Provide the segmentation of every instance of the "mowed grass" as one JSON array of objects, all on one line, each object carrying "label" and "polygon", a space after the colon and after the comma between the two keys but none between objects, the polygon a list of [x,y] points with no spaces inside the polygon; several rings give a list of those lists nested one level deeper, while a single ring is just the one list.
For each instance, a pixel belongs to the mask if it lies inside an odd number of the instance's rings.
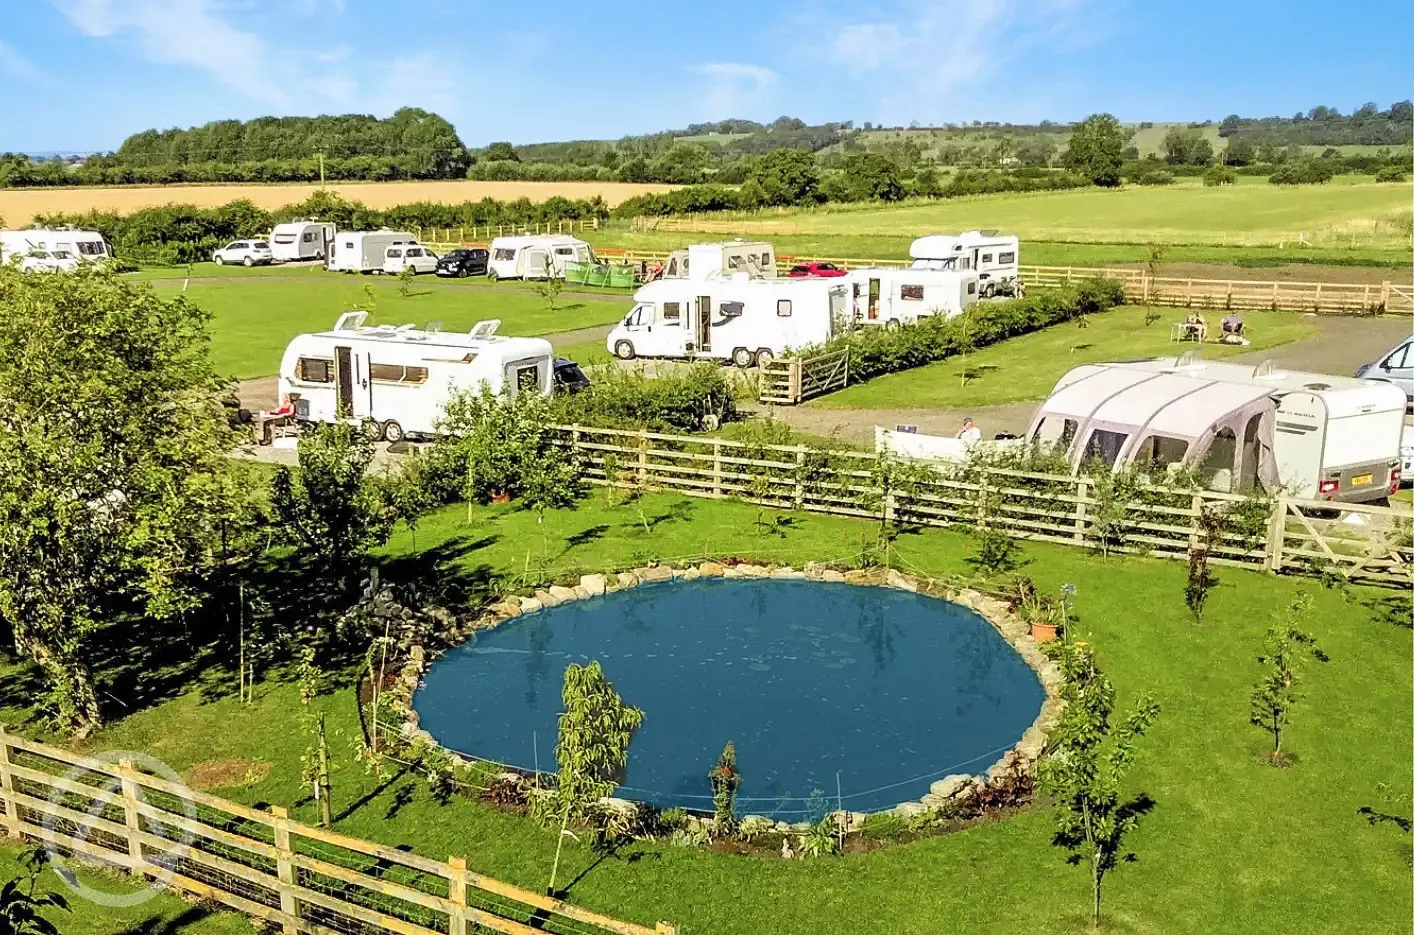
[{"label": "mowed grass", "polygon": [[[1034,543],[1024,546],[1025,572],[1050,591],[1073,582],[1079,633],[1093,643],[1126,708],[1140,692],[1152,692],[1164,708],[1121,791],[1152,796],[1155,806],[1125,843],[1137,859],[1123,863],[1106,884],[1106,931],[1127,933],[1234,932],[1252,933],[1407,932],[1413,906],[1404,834],[1391,825],[1369,826],[1357,810],[1378,804],[1377,783],[1407,790],[1411,781],[1411,631],[1377,612],[1408,605],[1408,595],[1357,589],[1346,595],[1305,580],[1223,568],[1201,625],[1183,607],[1184,564],[1136,557],[1102,559],[1086,551]],[[570,901],[640,923],[673,920],[685,935],[761,935],[1088,932],[1087,875],[1051,846],[1053,815],[1042,804],[1002,820],[864,855],[800,861],[746,858],[637,841],[605,859],[567,840],[560,878],[571,880]],[[803,515],[769,535],[756,534],[754,506],[650,493],[641,503],[652,532],[645,532],[634,507],[608,505],[601,491],[576,508],[546,515],[547,549],[534,514],[509,506],[480,509],[469,524],[464,506],[452,506],[424,519],[414,537],[403,529],[383,552],[388,563],[413,562],[445,581],[516,572],[546,554],[551,568],[572,573],[710,552],[794,563],[848,557],[873,527],[868,521]],[[540,891],[547,883],[557,836],[528,820],[461,798],[439,805],[421,780],[397,773],[375,779],[352,756],[359,731],[351,685],[315,702],[327,711],[335,766],[333,791],[337,829],[439,859],[466,854],[472,870]],[[163,704],[128,715],[85,744],[85,749],[143,749],[184,772],[215,759],[268,763],[270,773],[254,785],[212,791],[241,802],[283,804],[307,822],[316,814],[300,782],[304,709],[294,680],[266,679],[249,706],[235,701],[233,672],[218,666]],[[1303,591],[1314,601],[1306,623],[1331,659],[1310,668],[1284,744],[1296,762],[1275,770],[1261,758],[1271,740],[1246,721],[1264,630],[1277,612]],[[900,538],[893,554],[911,568],[942,575],[966,575],[974,544],[963,532],[932,530]],[[40,732],[18,670],[1,666],[0,719]],[[186,623],[195,635],[226,626],[217,615]],[[653,698],[629,698],[653,719]]]},{"label": "mowed grass", "polygon": [[612,323],[626,313],[626,301],[620,296],[561,295],[552,311],[544,299],[523,287],[466,286],[460,281],[441,282],[429,277],[419,277],[403,297],[397,279],[316,274],[225,276],[208,279],[160,279],[152,287],[161,295],[182,294],[211,314],[212,354],[218,372],[241,379],[276,374],[284,348],[296,334],[330,329],[340,314],[351,309],[370,309],[372,323],[425,325],[428,321],[441,321],[445,331],[466,331],[481,319],[501,319],[499,333],[514,336],[541,335]]},{"label": "mowed grass", "polygon": [[[1063,373],[1081,364],[1155,356],[1173,356],[1196,349],[1203,358],[1214,359],[1264,350],[1313,336],[1317,330],[1308,320],[1291,312],[1244,312],[1244,328],[1252,345],[1244,347],[1214,343],[1177,343],[1170,340],[1171,324],[1183,321],[1187,313],[1180,309],[1125,306],[1085,317],[1083,329],[1075,323],[1063,323],[1002,342],[973,352],[910,370],[880,376],[812,401],[808,405],[826,408],[950,408],[988,405],[1045,398]],[[1210,333],[1218,333],[1221,313],[1208,313]]]}]

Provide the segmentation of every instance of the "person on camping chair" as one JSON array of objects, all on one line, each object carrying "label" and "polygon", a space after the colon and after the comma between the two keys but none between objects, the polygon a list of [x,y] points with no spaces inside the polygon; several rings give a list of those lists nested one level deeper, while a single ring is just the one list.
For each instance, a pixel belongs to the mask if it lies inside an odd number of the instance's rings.
[{"label": "person on camping chair", "polygon": [[294,420],[295,408],[293,397],[287,394],[282,398],[279,406],[274,410],[259,413],[255,418],[259,443],[267,446],[273,444],[273,429],[277,426],[290,424]]}]

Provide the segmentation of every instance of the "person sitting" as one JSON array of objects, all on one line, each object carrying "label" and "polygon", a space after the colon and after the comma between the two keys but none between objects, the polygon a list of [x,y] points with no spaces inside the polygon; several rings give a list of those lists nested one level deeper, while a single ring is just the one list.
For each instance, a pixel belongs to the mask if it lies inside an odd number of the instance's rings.
[{"label": "person sitting", "polygon": [[963,421],[961,428],[955,437],[968,444],[974,443],[981,440],[981,431],[976,425],[971,417],[966,417]]},{"label": "person sitting", "polygon": [[1194,340],[1201,344],[1206,338],[1206,322],[1200,311],[1195,309],[1190,311],[1184,323],[1183,340]]},{"label": "person sitting", "polygon": [[295,407],[292,395],[286,394],[282,399],[279,406],[274,410],[260,412],[255,419],[259,444],[267,446],[273,444],[273,429],[278,426],[290,424],[294,419]]},{"label": "person sitting", "polygon": [[1222,335],[1220,343],[1236,345],[1247,345],[1251,342],[1244,336],[1243,331],[1244,324],[1241,316],[1235,313],[1231,313],[1222,319],[1221,323]]}]

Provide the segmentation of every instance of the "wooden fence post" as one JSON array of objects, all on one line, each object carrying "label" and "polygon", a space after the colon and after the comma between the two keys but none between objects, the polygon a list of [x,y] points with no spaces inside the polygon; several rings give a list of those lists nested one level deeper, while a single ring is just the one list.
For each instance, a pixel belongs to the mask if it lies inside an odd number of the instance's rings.
[{"label": "wooden fence post", "polygon": [[1282,569],[1285,531],[1285,519],[1287,512],[1286,496],[1279,494],[1273,502],[1273,512],[1270,520],[1266,545],[1267,557],[1267,568],[1274,573],[1278,572]]},{"label": "wooden fence post", "polygon": [[448,898],[453,907],[449,913],[449,935],[467,935],[467,914],[461,910],[467,905],[466,891],[467,887],[467,862],[465,857],[455,856],[448,860]]},{"label": "wooden fence post", "polygon": [[1322,284],[1318,282],[1316,285],[1313,310],[1319,313],[1321,305]]},{"label": "wooden fence post", "polygon": [[1083,543],[1085,538],[1085,529],[1087,514],[1087,503],[1089,487],[1088,479],[1080,478],[1077,483],[1076,493],[1077,497],[1074,521],[1074,530],[1072,538],[1078,543]]},{"label": "wooden fence post", "polygon": [[640,489],[646,489],[647,469],[647,452],[649,445],[649,441],[645,433],[638,433],[639,439],[637,473],[638,485]]},{"label": "wooden fence post", "polygon": [[788,394],[791,404],[797,404],[802,401],[802,375],[803,363],[800,358],[792,358],[789,363],[788,386]]},{"label": "wooden fence post", "polygon": [[796,466],[794,492],[793,501],[796,509],[804,509],[804,487],[803,476],[807,447],[802,445],[796,447],[796,455],[795,462]]},{"label": "wooden fence post", "polygon": [[723,486],[723,475],[722,452],[721,441],[718,439],[713,441],[713,492],[715,496],[720,498],[724,495]]},{"label": "wooden fence post", "polygon": [[138,809],[137,784],[132,777],[137,772],[129,760],[119,760],[118,771],[124,810],[124,822],[129,832],[128,839],[128,852],[133,862],[132,869],[136,871],[146,863],[139,834],[142,830],[140,816]]},{"label": "wooden fence post", "polygon": [[1142,300],[1141,304],[1148,305],[1150,300],[1151,286],[1152,278],[1146,272],[1142,277]]},{"label": "wooden fence post", "polygon": [[1387,311],[1391,285],[1389,280],[1383,280],[1381,284],[1380,299],[1378,309],[1382,312]]},{"label": "wooden fence post", "polygon": [[[291,919],[299,919],[295,880],[295,870],[288,819],[288,812],[284,807],[272,806],[271,810],[274,835],[274,842],[277,852],[277,870],[280,911]],[[282,924],[283,935],[298,935],[298,930],[293,922],[287,921]]]},{"label": "wooden fence post", "polygon": [[1278,284],[1275,280],[1272,284],[1271,306],[1271,310],[1275,311],[1278,310]]},{"label": "wooden fence post", "polygon": [[0,828],[6,835],[19,839],[22,835],[22,824],[19,818],[17,805],[14,796],[13,778],[10,769],[11,765],[9,739],[2,724],[0,727],[0,803],[4,809],[3,824]]}]

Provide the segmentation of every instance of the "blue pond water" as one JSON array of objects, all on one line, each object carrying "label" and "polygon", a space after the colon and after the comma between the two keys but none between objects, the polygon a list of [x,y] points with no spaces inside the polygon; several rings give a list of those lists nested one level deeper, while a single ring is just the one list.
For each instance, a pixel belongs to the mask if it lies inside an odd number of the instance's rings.
[{"label": "blue pond water", "polygon": [[837,779],[846,809],[870,811],[922,796],[932,781],[948,773],[985,771],[1032,723],[1045,697],[1036,676],[985,620],[965,607],[892,589],[788,580],[704,579],[653,585],[542,611],[487,631],[433,663],[414,701],[422,726],[453,750],[528,769],[551,770],[563,672],[568,663],[598,659],[623,698],[645,710],[645,723],[632,741],[625,781],[618,794],[666,807],[710,808],[709,771],[726,740],[735,740],[742,777],[740,811],[797,820],[835,806]]}]

